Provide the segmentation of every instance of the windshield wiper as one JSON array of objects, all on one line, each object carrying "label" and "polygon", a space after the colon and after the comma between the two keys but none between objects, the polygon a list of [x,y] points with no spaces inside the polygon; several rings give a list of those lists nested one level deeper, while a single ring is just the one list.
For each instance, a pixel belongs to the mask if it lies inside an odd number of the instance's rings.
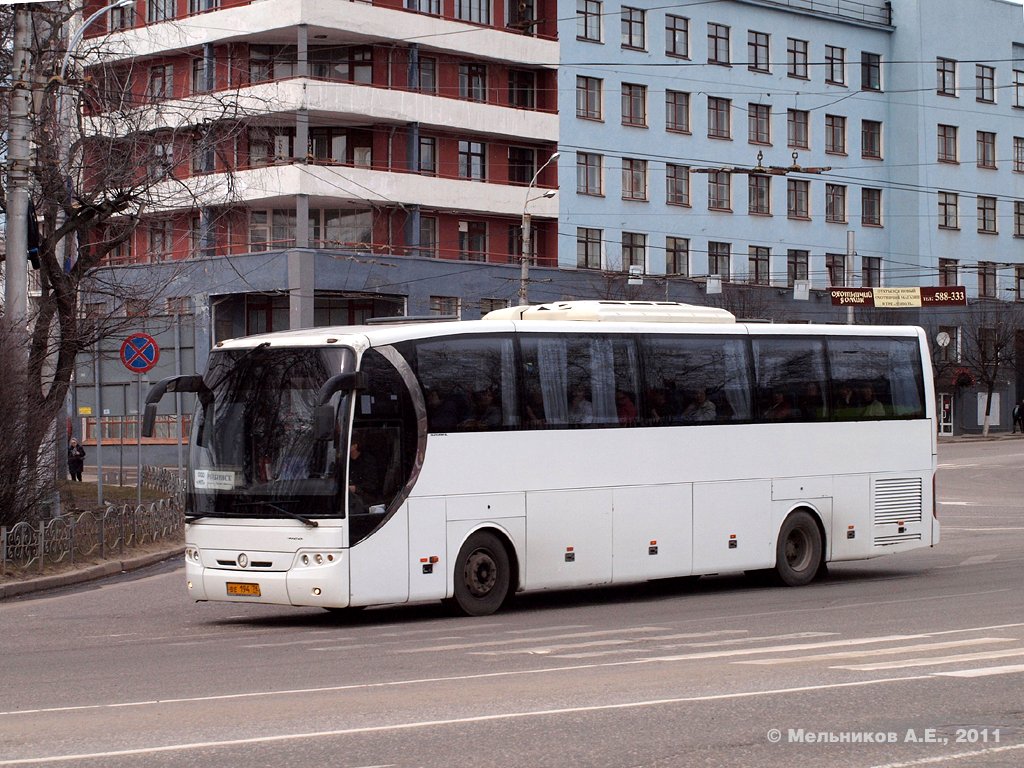
[{"label": "windshield wiper", "polygon": [[299,514],[286,509],[279,505],[298,502],[294,500],[285,500],[276,503],[267,501],[235,502],[234,507],[255,506],[261,506],[269,508],[301,522],[310,527],[318,527],[319,523],[316,521]]}]

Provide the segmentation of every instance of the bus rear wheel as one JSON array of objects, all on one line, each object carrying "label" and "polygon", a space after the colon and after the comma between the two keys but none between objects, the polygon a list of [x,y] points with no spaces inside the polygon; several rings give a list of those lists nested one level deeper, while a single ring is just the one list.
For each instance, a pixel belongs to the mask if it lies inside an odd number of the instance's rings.
[{"label": "bus rear wheel", "polygon": [[455,565],[454,582],[454,602],[459,611],[470,616],[488,616],[498,610],[508,597],[511,581],[511,571],[508,553],[498,537],[488,532],[478,532],[470,536],[461,548]]},{"label": "bus rear wheel", "polygon": [[775,574],[778,580],[786,586],[802,586],[811,582],[815,577],[820,567],[822,556],[822,537],[816,522],[812,515],[804,511],[797,511],[788,516],[781,527],[777,544]]}]

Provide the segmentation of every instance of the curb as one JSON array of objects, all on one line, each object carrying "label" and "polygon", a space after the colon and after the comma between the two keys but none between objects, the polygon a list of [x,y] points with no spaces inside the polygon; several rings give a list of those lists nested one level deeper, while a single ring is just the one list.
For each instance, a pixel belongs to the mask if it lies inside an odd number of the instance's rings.
[{"label": "curb", "polygon": [[177,556],[182,556],[184,552],[184,545],[177,545],[168,549],[86,567],[80,569],[3,584],[0,584],[0,600],[22,595],[73,585],[143,568]]}]

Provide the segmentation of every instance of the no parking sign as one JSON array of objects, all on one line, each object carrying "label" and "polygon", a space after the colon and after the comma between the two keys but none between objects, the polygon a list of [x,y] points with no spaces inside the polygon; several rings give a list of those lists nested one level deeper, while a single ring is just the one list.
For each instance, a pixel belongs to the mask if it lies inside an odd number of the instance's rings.
[{"label": "no parking sign", "polygon": [[145,333],[137,332],[126,338],[121,347],[120,355],[122,363],[133,373],[140,374],[147,372],[153,368],[159,360],[159,346],[153,337]]}]

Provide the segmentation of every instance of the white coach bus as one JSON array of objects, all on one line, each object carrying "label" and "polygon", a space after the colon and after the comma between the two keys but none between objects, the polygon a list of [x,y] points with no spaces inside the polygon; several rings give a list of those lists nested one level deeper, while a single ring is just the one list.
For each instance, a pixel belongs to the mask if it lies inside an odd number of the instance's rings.
[{"label": "white coach bus", "polygon": [[937,544],[940,530],[935,513],[936,424],[930,360],[925,333],[914,327],[746,324],[722,310],[669,303],[590,301],[504,309],[477,321],[401,322],[283,332],[222,342],[212,351],[206,375],[177,377],[154,384],[147,401],[147,423],[164,392],[196,392],[186,502],[186,574],[189,593],[196,601],[242,601],[335,608],[445,599],[469,615],[491,614],[516,592],[632,582],[679,576],[772,569],[783,585],[806,585],[827,562],[862,559]]}]

